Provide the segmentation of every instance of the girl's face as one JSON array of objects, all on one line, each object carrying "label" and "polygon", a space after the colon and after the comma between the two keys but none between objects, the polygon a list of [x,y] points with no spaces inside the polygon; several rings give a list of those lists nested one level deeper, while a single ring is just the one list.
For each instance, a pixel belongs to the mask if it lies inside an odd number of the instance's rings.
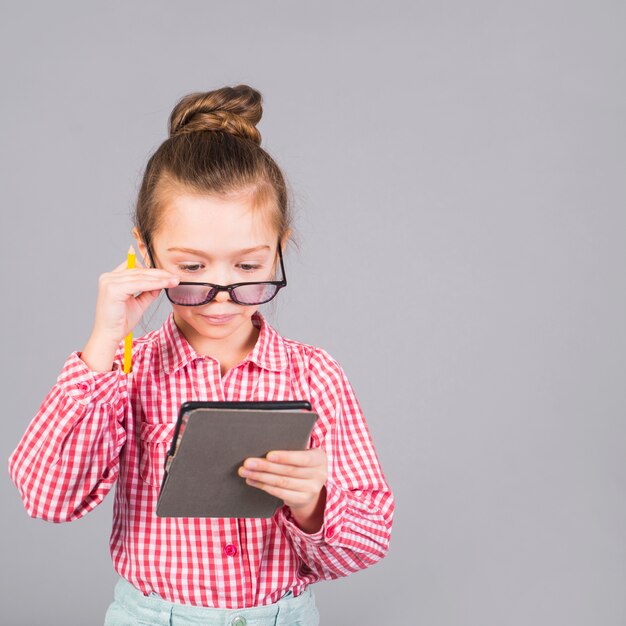
[{"label": "girl's face", "polygon": [[[277,234],[267,218],[267,209],[261,209],[254,213],[251,207],[251,198],[248,194],[229,199],[206,195],[178,194],[169,197],[164,207],[162,224],[153,241],[151,250],[157,266],[178,275],[182,281],[207,282],[223,285],[239,282],[273,280],[277,261]],[[198,306],[172,305],[176,323],[190,340],[232,340],[234,344],[245,340],[252,328],[251,317],[259,305],[241,305],[232,301],[226,291],[220,291],[212,302]],[[142,257],[147,260],[146,247],[134,231]]]}]

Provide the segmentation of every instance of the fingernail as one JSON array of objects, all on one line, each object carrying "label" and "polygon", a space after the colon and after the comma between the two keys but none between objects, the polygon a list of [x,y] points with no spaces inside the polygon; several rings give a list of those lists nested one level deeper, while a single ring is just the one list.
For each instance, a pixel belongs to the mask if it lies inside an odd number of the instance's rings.
[{"label": "fingernail", "polygon": [[252,460],[247,460],[244,465],[248,468],[253,469],[257,467],[257,462]]}]

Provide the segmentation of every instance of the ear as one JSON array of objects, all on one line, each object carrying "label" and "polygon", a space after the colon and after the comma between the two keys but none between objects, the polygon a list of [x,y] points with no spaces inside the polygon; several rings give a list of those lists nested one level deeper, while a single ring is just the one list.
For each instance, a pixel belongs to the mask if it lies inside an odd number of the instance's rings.
[{"label": "ear", "polygon": [[134,227],[132,233],[136,241],[140,256],[142,260],[145,267],[151,267],[151,265],[146,246],[137,227]]}]

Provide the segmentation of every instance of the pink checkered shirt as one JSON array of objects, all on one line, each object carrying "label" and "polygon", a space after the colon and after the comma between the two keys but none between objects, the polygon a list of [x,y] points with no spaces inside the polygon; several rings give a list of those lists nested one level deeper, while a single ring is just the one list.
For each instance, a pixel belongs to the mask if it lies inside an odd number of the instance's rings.
[{"label": "pink checkered shirt", "polygon": [[[368,567],[384,557],[389,546],[395,500],[382,471],[358,401],[342,368],[325,350],[281,337],[258,310],[251,319],[261,332],[252,353],[221,377],[219,361],[196,353],[175,324],[172,311],[162,327],[133,341],[133,371],[129,376],[122,372],[124,341],[120,342],[111,372],[92,372],[76,351],[69,355],[56,381],[9,459],[9,472],[31,517],[62,523],[80,518],[99,504],[117,480],[110,548],[115,570],[146,595],[154,591],[168,601],[192,605],[225,608],[241,608],[273,604],[290,590],[297,596],[317,580],[337,578]],[[300,530],[286,504],[271,518],[157,518],[155,508],[164,469],[165,455],[171,441],[180,403],[192,400],[293,400],[308,399],[319,416],[308,445],[325,449],[329,464],[323,527],[313,535]]]}]

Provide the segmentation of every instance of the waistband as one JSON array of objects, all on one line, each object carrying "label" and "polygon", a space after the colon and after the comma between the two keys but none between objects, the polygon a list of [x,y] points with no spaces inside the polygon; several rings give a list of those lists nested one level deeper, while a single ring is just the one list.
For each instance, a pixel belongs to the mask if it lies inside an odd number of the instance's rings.
[{"label": "waistband", "polygon": [[225,609],[172,603],[155,594],[147,596],[121,576],[115,586],[114,595],[116,601],[123,605],[125,609],[137,617],[139,623],[154,624],[176,624],[178,619],[180,624],[196,624],[204,626],[259,626],[267,624],[290,623],[289,616],[295,618],[316,610],[315,597],[310,584],[298,597],[289,592],[276,602],[270,605],[235,609]]}]

